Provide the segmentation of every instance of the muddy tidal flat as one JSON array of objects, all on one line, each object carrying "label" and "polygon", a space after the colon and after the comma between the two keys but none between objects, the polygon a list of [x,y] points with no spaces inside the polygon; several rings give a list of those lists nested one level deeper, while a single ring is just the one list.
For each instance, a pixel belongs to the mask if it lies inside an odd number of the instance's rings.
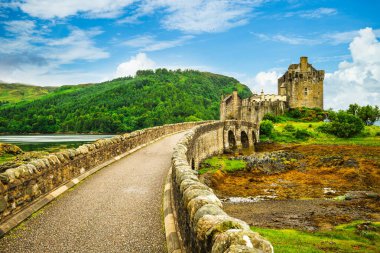
[{"label": "muddy tidal flat", "polygon": [[246,163],[246,168],[231,173],[220,170],[205,173],[201,177],[215,192],[224,202],[224,210],[231,215],[241,219],[253,226],[272,228],[290,228],[309,231],[313,231],[329,229],[337,225],[357,220],[374,221],[380,221],[380,147],[343,145],[293,145],[263,144],[258,147],[255,154],[247,156],[232,155],[223,155],[225,159],[240,159]]}]

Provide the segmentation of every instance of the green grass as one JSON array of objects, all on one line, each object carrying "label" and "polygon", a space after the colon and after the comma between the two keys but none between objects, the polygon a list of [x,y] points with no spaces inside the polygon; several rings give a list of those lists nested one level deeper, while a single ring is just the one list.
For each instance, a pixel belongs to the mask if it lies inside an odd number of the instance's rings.
[{"label": "green grass", "polygon": [[47,94],[51,91],[55,89],[56,88],[50,87],[44,87],[27,85],[19,84],[14,84],[0,83],[0,101],[8,101],[9,103],[13,103],[25,101],[31,101],[39,98]]},{"label": "green grass", "polygon": [[259,233],[271,242],[276,253],[291,253],[295,252],[299,253],[328,252],[380,252],[380,222],[375,222],[370,225],[371,230],[358,230],[357,225],[364,223],[362,221],[355,221],[355,222],[338,226],[331,231],[315,232],[306,232],[289,229],[269,229],[265,228],[251,227],[252,230]]},{"label": "green grass", "polygon": [[[333,135],[328,134],[320,132],[316,129],[324,122],[299,122],[289,121],[287,122],[274,124],[274,135],[270,138],[264,136],[260,139],[263,141],[268,140],[272,140],[281,143],[290,143],[313,144],[327,144],[350,145],[359,145],[376,146],[380,146],[380,136],[376,136],[380,131],[380,126],[365,126],[365,128],[361,134],[355,137],[351,138],[339,138]],[[311,135],[311,137],[306,139],[296,139],[293,134],[284,130],[284,127],[289,124],[292,125],[297,129],[304,129],[308,131]]]},{"label": "green grass", "polygon": [[0,164],[10,161],[14,160],[16,156],[15,155],[7,154],[2,154],[4,155],[0,156]]},{"label": "green grass", "polygon": [[231,173],[236,171],[243,170],[246,168],[246,162],[242,160],[229,160],[226,155],[221,155],[219,156],[215,156],[207,159],[203,161],[203,166],[201,167],[203,168],[198,171],[199,174],[203,174],[207,172],[215,172],[220,169],[224,172],[226,172]]}]

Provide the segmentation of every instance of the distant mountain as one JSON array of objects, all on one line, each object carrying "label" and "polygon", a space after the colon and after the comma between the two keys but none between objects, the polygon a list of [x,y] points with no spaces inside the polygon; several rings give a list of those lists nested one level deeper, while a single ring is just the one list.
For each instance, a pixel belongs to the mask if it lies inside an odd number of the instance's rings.
[{"label": "distant mountain", "polygon": [[46,87],[27,85],[23,84],[11,83],[5,83],[0,81],[0,103],[2,104],[9,103],[13,103],[23,101],[30,101],[38,98],[42,96],[47,94],[57,88],[53,87]]},{"label": "distant mountain", "polygon": [[[171,71],[164,69],[139,71],[134,78],[130,77],[120,78],[97,84],[69,86],[64,86],[51,90],[47,90],[45,95],[38,97],[33,101],[4,105],[0,107],[0,133],[52,133],[56,132],[109,133],[124,132],[163,124],[189,121],[219,119],[219,106],[221,95],[230,93],[234,90],[238,91],[240,96],[244,98],[251,96],[250,89],[233,78],[212,73],[189,70],[183,71]],[[20,90],[24,90],[26,86],[20,86]],[[13,91],[17,93],[17,88]]]}]

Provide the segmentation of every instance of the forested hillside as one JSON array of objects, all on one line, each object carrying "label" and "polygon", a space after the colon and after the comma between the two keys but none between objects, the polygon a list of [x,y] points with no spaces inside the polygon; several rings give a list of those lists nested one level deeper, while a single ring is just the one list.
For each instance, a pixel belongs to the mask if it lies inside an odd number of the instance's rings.
[{"label": "forested hillside", "polygon": [[219,119],[219,104],[221,95],[230,93],[234,90],[238,90],[240,96],[245,98],[251,95],[250,90],[233,78],[215,74],[190,70],[182,71],[171,71],[164,69],[139,71],[135,77],[125,77],[102,83],[83,86],[63,86],[31,102],[24,102],[2,105],[0,109],[0,133],[53,133],[57,132],[100,133],[111,133],[124,132],[163,124],[189,121]]}]

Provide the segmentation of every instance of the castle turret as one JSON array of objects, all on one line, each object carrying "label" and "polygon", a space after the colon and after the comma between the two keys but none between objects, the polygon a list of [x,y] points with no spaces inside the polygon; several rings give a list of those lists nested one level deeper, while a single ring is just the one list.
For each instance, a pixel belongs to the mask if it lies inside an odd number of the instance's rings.
[{"label": "castle turret", "polygon": [[300,66],[301,72],[307,72],[308,70],[308,58],[304,56],[302,57],[300,57]]}]

